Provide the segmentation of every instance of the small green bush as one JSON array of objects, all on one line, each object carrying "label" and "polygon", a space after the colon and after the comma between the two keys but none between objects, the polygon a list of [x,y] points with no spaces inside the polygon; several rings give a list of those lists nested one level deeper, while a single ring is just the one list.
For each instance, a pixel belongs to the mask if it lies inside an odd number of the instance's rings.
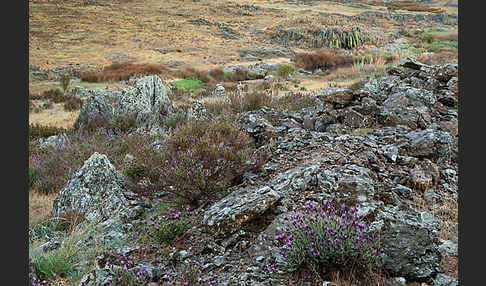
[{"label": "small green bush", "polygon": [[148,237],[151,242],[157,245],[167,245],[172,243],[176,238],[180,236],[186,231],[192,227],[191,221],[190,220],[194,213],[194,212],[187,210],[182,211],[173,211],[171,215],[167,216],[154,216],[150,217],[148,224],[145,229]]},{"label": "small green bush", "polygon": [[65,94],[69,88],[69,87],[71,83],[71,76],[67,74],[61,76],[60,85]]},{"label": "small green bush", "polygon": [[281,77],[286,78],[287,78],[294,73],[294,67],[292,65],[284,64],[285,65],[281,65],[277,72]]}]

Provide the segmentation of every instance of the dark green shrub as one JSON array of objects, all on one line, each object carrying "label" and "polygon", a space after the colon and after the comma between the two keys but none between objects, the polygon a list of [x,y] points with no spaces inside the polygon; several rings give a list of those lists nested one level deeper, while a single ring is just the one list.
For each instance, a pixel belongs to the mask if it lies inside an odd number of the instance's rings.
[{"label": "dark green shrub", "polygon": [[[125,116],[115,116],[113,122],[113,127],[114,131],[118,134],[123,134],[132,131],[136,129],[137,118],[137,114],[136,113]],[[104,123],[103,122],[102,126],[105,126],[103,125],[108,123]]]}]

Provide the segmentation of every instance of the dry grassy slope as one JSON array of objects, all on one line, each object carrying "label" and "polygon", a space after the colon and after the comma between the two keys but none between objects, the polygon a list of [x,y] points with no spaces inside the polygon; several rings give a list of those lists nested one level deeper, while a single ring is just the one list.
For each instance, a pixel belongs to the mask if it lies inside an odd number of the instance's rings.
[{"label": "dry grassy slope", "polygon": [[[313,6],[291,4],[284,1],[227,1],[217,0],[213,1],[171,0],[166,1],[150,0],[116,1],[99,0],[105,6],[84,6],[82,0],[74,0],[57,4],[35,1],[29,2],[29,17],[30,63],[45,68],[52,68],[70,63],[95,63],[99,65],[110,64],[118,53],[136,61],[156,63],[174,61],[182,61],[192,65],[204,67],[220,63],[228,63],[237,59],[236,48],[258,43],[262,45],[268,45],[261,36],[254,36],[249,32],[253,29],[264,29],[295,18],[308,17],[322,12],[349,15],[360,13],[367,10],[327,1],[315,1]],[[217,26],[197,25],[187,22],[189,19],[203,18],[213,23],[225,23],[242,36],[237,39],[225,40]],[[258,10],[244,10],[252,16],[238,15],[238,5],[250,4],[263,8]],[[155,50],[157,48],[181,49],[181,52],[162,54]],[[372,6],[372,11],[379,8]]]}]

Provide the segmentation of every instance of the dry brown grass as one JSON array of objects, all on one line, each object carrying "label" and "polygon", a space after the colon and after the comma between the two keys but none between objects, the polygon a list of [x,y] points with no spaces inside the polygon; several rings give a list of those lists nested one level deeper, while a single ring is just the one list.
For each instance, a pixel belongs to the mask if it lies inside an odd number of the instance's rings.
[{"label": "dry brown grass", "polygon": [[53,200],[57,197],[57,193],[47,195],[41,194],[35,190],[29,190],[29,227],[35,224],[48,218],[52,209]]},{"label": "dry brown grass", "polygon": [[416,59],[419,61],[429,65],[433,65],[449,63],[453,61],[457,62],[458,57],[458,53],[457,52],[449,51],[440,51],[442,52],[434,53],[426,53],[419,55],[416,56]]},{"label": "dry brown grass", "polygon": [[[37,113],[29,113],[29,124],[37,124],[45,126],[50,126],[66,128],[71,128],[76,120],[79,114],[79,110],[68,111],[64,109],[64,103],[55,103],[54,108],[42,110]],[[33,102],[39,105],[39,101],[35,101]]]},{"label": "dry brown grass", "polygon": [[440,40],[453,40],[457,41],[458,39],[458,33],[456,32],[445,32],[443,33],[439,33],[434,35],[435,37],[436,38]]},{"label": "dry brown grass", "polygon": [[430,6],[413,1],[403,1],[385,2],[375,1],[377,2],[369,1],[362,1],[360,2],[365,2],[370,5],[380,6],[384,6],[392,10],[404,10],[409,11],[420,12],[441,13],[443,9],[431,7]]},{"label": "dry brown grass", "polygon": [[[414,200],[414,207],[418,210],[427,212],[431,214],[436,218],[443,222],[442,228],[437,231],[437,236],[443,239],[448,240],[458,244],[458,203],[456,198],[449,194],[441,196],[433,202],[426,202],[423,197],[422,191],[414,192],[413,202]],[[456,278],[458,277],[458,257],[446,254],[443,258],[442,263],[442,268],[447,275]],[[433,206],[435,202],[436,206]]]}]

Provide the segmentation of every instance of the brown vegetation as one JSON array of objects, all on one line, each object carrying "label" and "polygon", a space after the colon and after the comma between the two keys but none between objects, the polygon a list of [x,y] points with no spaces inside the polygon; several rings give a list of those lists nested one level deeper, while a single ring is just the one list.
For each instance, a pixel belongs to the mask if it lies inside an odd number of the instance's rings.
[{"label": "brown vegetation", "polygon": [[151,75],[153,74],[158,75],[165,74],[169,73],[168,69],[154,64],[141,63],[125,62],[121,62],[115,63],[105,67],[100,71],[96,72],[84,72],[80,74],[80,78],[84,81],[91,82],[111,82],[116,81],[127,80],[131,77],[138,77],[146,75]]},{"label": "brown vegetation", "polygon": [[353,57],[349,56],[341,56],[334,52],[328,51],[315,51],[317,52],[306,53],[302,53],[296,54],[293,60],[297,66],[302,68],[306,70],[314,70],[320,68],[329,69],[333,69],[342,66],[349,66],[354,62]]}]

